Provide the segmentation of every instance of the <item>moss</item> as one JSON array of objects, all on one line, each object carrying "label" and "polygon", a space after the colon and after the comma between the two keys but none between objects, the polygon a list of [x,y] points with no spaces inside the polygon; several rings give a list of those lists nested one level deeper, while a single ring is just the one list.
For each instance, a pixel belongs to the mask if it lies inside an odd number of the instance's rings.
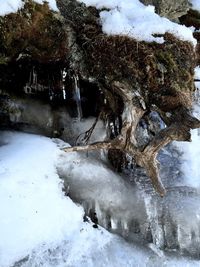
[{"label": "moss", "polygon": [[24,8],[20,10],[16,13],[10,14],[0,19],[0,42],[1,40],[0,53],[1,57],[5,56],[6,58],[10,58],[10,60],[14,60],[21,54],[30,57],[35,60],[42,62],[64,59],[68,50],[67,45],[67,35],[63,25],[61,21],[56,17],[55,13],[50,10],[48,5],[45,1],[42,5],[36,3],[31,0],[27,0],[25,3]]},{"label": "moss", "polygon": [[[188,92],[188,96],[194,88],[193,83],[193,69],[195,65],[195,56],[192,45],[188,42],[181,41],[169,34],[165,34],[165,44],[139,42],[128,37],[124,36],[110,36],[100,33],[84,46],[84,49],[90,74],[96,78],[101,80],[105,80],[105,76],[109,82],[113,80],[123,81],[129,84],[131,90],[136,90],[141,89],[144,97],[148,105],[156,104],[160,108],[165,110],[178,107],[181,105],[189,105],[190,101],[184,101],[180,96],[180,92]],[[170,96],[172,99],[173,104],[170,105]],[[166,97],[167,101],[164,100]]]},{"label": "moss", "polygon": [[6,65],[8,62],[8,58],[2,55],[0,55],[0,65]]}]

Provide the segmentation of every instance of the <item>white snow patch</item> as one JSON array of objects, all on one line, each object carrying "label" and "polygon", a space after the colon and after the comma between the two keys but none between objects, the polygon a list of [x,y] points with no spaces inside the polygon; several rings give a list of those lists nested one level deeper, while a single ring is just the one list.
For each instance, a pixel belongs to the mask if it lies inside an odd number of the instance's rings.
[{"label": "white snow patch", "polygon": [[[58,6],[57,8],[56,0],[47,0],[47,2],[48,2],[51,9],[55,11],[58,11]],[[40,4],[43,4],[44,0],[33,0],[36,2]]]},{"label": "white snow patch", "polygon": [[191,4],[192,4],[192,8],[196,10],[200,11],[200,0],[190,0]]},{"label": "white snow patch", "polygon": [[12,12],[16,12],[18,9],[22,8],[23,4],[21,0],[0,0],[0,15],[2,16]]},{"label": "white snow patch", "polygon": [[62,190],[62,184],[56,172],[55,161],[58,154],[58,149],[51,141],[44,137],[21,134],[5,133],[0,136],[1,142],[9,144],[0,147],[0,196],[2,205],[0,207],[1,220],[0,221],[0,266],[8,266],[13,262],[30,253],[35,246],[48,242],[58,242],[78,228],[81,222],[83,214],[82,209],[78,207],[69,199],[64,197]]},{"label": "white snow patch", "polygon": [[[193,129],[195,130],[191,130],[191,132],[192,142],[174,142],[175,146],[182,151],[182,169],[185,179],[185,184],[196,188],[200,188],[200,167],[199,169],[200,163],[200,130],[198,129]],[[200,119],[200,82],[195,82],[196,90],[195,95],[196,93],[195,102],[193,108],[193,114],[196,118]],[[194,78],[196,79],[200,79],[200,66],[195,67],[195,73]]]},{"label": "white snow patch", "polygon": [[199,188],[200,186],[200,168],[199,170],[200,162],[200,147],[199,145],[200,141],[200,137],[198,134],[198,130],[196,129],[191,131],[192,137],[192,142],[174,142],[174,145],[183,153],[181,159],[182,162],[181,167],[184,177],[184,184],[192,187]]},{"label": "white snow patch", "polygon": [[[4,16],[5,15],[13,12],[13,13],[17,12],[17,10],[23,7],[24,3],[23,4],[22,0],[0,0],[0,16]],[[55,0],[49,0],[46,2],[48,2],[51,9],[55,11],[58,11],[57,5]],[[36,2],[42,4],[43,2],[43,0],[33,0]]]},{"label": "white snow patch", "polygon": [[[197,66],[195,69],[195,74],[194,78],[200,80],[200,66]],[[196,88],[200,90],[200,81],[196,82],[195,83]]]},{"label": "white snow patch", "polygon": [[196,79],[200,79],[200,66],[197,66],[195,69],[195,77]]},{"label": "white snow patch", "polygon": [[145,41],[150,42],[154,41],[159,43],[163,43],[164,41],[163,37],[156,37],[152,35],[157,34],[163,34],[168,32],[174,35],[180,39],[186,41],[191,41],[195,46],[197,42],[193,35],[193,29],[188,28],[185,26],[174,23],[169,20],[165,18],[161,17],[155,13],[155,8],[152,6],[146,6],[142,4],[139,0],[82,0],[81,2],[85,3],[88,6],[94,6],[99,9],[104,8],[111,9],[108,11],[104,11],[100,12],[100,16],[102,24],[103,32],[109,35],[126,35],[130,37],[135,38],[140,41]]}]

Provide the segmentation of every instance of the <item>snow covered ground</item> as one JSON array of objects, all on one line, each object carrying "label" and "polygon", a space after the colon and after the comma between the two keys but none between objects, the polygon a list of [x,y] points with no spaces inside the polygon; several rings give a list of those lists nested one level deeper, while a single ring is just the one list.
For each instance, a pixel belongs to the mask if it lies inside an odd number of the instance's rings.
[{"label": "snow covered ground", "polygon": [[[62,183],[56,171],[56,166],[61,155],[64,156],[64,152],[60,151],[56,143],[48,138],[34,135],[12,132],[0,132],[0,219],[0,267],[9,267],[13,266],[34,267],[38,266],[49,267],[73,267],[86,267],[101,266],[113,267],[132,266],[136,267],[151,266],[200,266],[200,262],[185,259],[170,258],[162,254],[153,246],[152,250],[145,248],[141,248],[129,243],[99,227],[99,229],[94,229],[91,223],[83,223],[83,209],[75,204],[67,197],[65,197],[62,191]],[[89,170],[95,172],[95,167]],[[82,171],[81,175],[88,175]],[[66,154],[66,157],[72,157]]]}]

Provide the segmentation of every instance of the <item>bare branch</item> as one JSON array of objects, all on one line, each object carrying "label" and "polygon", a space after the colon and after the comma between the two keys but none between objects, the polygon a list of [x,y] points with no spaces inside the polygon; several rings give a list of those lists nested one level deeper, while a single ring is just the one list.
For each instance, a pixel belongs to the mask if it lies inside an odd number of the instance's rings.
[{"label": "bare branch", "polygon": [[103,149],[108,149],[112,148],[112,142],[97,142],[95,143],[83,146],[79,146],[69,147],[62,148],[63,151],[68,152],[73,152],[78,151],[76,152],[83,151],[89,151]]}]

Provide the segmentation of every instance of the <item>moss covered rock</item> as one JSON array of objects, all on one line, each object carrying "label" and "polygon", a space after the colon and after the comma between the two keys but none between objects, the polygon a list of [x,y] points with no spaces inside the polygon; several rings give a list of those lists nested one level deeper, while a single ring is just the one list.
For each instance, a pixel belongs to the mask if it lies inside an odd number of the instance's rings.
[{"label": "moss covered rock", "polygon": [[177,1],[171,0],[142,0],[140,1],[147,5],[154,5],[155,7],[156,12],[160,15],[168,18],[174,20],[176,20],[181,16],[185,14],[186,14],[190,7],[190,4],[188,0],[181,0]]}]

